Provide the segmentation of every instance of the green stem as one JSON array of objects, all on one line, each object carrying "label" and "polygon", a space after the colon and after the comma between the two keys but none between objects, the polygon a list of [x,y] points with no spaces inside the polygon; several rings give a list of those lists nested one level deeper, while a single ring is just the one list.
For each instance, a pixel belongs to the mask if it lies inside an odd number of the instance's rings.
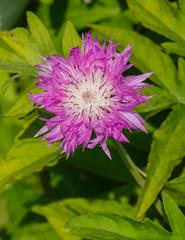
[{"label": "green stem", "polygon": [[[135,164],[132,160],[127,152],[121,143],[115,141],[114,144],[114,146],[118,152],[121,158],[125,165],[128,169],[139,186],[142,188],[144,187],[145,181],[147,176],[145,172],[144,172],[138,167]],[[160,200],[158,198],[155,203],[155,207],[159,213],[160,215],[164,216],[162,208],[162,204]]]},{"label": "green stem", "polygon": [[122,160],[128,169],[139,186],[142,187],[144,186],[144,182],[145,182],[146,175],[141,169],[136,166],[125,149],[120,142],[114,142],[115,147],[119,154]]}]

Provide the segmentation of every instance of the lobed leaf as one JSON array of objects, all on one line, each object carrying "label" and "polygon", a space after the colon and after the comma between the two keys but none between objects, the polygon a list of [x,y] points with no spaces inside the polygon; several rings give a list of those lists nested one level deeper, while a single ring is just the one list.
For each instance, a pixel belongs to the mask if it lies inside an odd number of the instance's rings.
[{"label": "lobed leaf", "polygon": [[29,65],[34,65],[41,61],[39,54],[39,50],[37,45],[36,44],[31,38],[30,34],[29,33],[26,29],[22,28],[16,28],[8,32],[1,32],[0,35],[0,39],[2,39],[4,43],[6,43],[9,47],[9,48],[15,52],[17,56],[19,56],[22,60],[23,62],[23,59],[26,59],[27,63],[31,64]]},{"label": "lobed leaf", "polygon": [[21,97],[20,98],[12,107],[7,113],[2,116],[4,117],[22,117],[26,115],[31,112],[34,108],[33,104],[29,98],[28,93],[25,94]]},{"label": "lobed leaf", "polygon": [[27,20],[30,31],[32,35],[33,40],[34,40],[39,48],[40,55],[41,54],[43,54],[47,56],[56,52],[55,48],[48,32],[46,28],[43,24],[35,14],[31,12],[27,12]]},{"label": "lobed leaf", "polygon": [[[153,222],[147,219],[143,221],[139,222],[133,219],[127,217],[115,215],[105,214],[96,214],[92,213],[80,216],[73,219],[69,221],[66,225],[66,230],[74,234],[83,238],[101,240],[157,240],[169,240],[183,240],[185,231],[185,218],[175,202],[167,194],[163,194],[163,204],[172,229],[172,233],[168,232],[164,229],[157,225]],[[175,213],[171,210],[175,210]]]},{"label": "lobed leaf", "polygon": [[124,214],[129,215],[133,212],[133,208],[127,202],[121,203],[111,200],[104,200],[98,199],[90,201],[90,200],[82,198],[75,198],[71,199],[67,199],[43,206],[34,206],[33,211],[46,217],[48,221],[51,225],[61,237],[61,239],[66,240],[80,239],[78,237],[74,238],[76,237],[70,233],[65,231],[64,225],[70,220],[75,217],[79,215],[91,212],[98,213],[96,212],[112,213],[110,212],[117,214],[122,215]]},{"label": "lobed leaf", "polygon": [[143,24],[146,27],[163,35],[172,40],[185,44],[185,15],[181,14],[183,13],[177,9],[170,4],[168,0],[154,0],[156,1],[145,0],[139,1],[141,0],[127,0],[128,5],[131,10],[136,16]]},{"label": "lobed leaf", "polygon": [[185,139],[181,137],[185,127],[185,106],[181,104],[175,106],[173,110],[166,119],[161,126],[154,134],[154,138],[149,156],[149,160],[147,168],[147,179],[140,195],[138,203],[137,212],[137,218],[142,218],[147,210],[155,200],[158,194],[165,184],[170,176],[172,171],[176,165],[178,165],[184,156],[185,154]]},{"label": "lobed leaf", "polygon": [[83,238],[101,240],[159,240],[166,240],[171,239],[169,233],[153,223],[149,220],[145,220],[142,222],[138,222],[133,219],[121,216],[116,215],[102,214],[95,214],[91,213],[89,214],[80,216],[73,219],[66,224],[66,230],[74,234]]},{"label": "lobed leaf", "polygon": [[42,142],[41,143],[39,139],[22,139],[24,140],[16,141],[15,143],[11,150],[8,153],[6,157],[3,161],[0,162],[0,185],[1,189],[3,188],[5,184],[18,180],[33,173],[34,172],[40,171],[44,166],[48,165],[52,165],[56,163],[58,159],[59,155],[59,151],[56,150],[56,146],[54,145],[47,147],[47,143],[46,142]]},{"label": "lobed leaf", "polygon": [[78,34],[78,33],[75,29],[73,25],[70,21],[67,21],[65,24],[63,31],[62,38],[62,51],[65,57],[67,57],[71,49],[78,46],[81,47],[81,39]]}]

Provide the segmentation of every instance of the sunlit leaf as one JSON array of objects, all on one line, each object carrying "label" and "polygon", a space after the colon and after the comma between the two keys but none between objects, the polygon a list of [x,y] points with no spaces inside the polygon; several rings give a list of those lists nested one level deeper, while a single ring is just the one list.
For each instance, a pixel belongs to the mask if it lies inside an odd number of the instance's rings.
[{"label": "sunlit leaf", "polygon": [[184,148],[185,150],[185,138],[181,137],[185,127],[185,105],[176,105],[174,109],[163,123],[159,129],[155,132],[153,141],[149,157],[149,161],[147,169],[147,179],[143,188],[138,202],[137,217],[141,219],[147,210],[155,200],[158,194],[170,176],[172,171],[176,165],[178,165],[182,159],[185,153]]},{"label": "sunlit leaf", "polygon": [[171,54],[176,54],[180,56],[185,56],[185,52],[184,45],[180,43],[172,42],[166,42],[161,44],[162,46],[163,47],[164,47],[167,52]]},{"label": "sunlit leaf", "polygon": [[37,47],[36,43],[31,39],[31,37],[29,33],[26,29],[22,28],[16,28],[8,32],[2,32],[0,33],[0,37],[16,54],[23,59],[26,59],[26,62],[32,65],[34,65],[42,60],[40,60],[38,45]]},{"label": "sunlit leaf", "polygon": [[121,215],[127,214],[125,215],[131,215],[132,212],[133,214],[133,209],[129,204],[125,202],[123,203],[119,203],[115,201],[111,200],[103,200],[99,199],[92,201],[86,199],[80,198],[75,198],[71,199],[67,199],[54,203],[44,206],[36,206],[32,209],[36,212],[46,217],[48,221],[56,231],[61,237],[64,240],[72,240],[79,239],[78,237],[74,238],[76,237],[70,233],[65,231],[64,225],[71,219],[79,215],[91,212],[98,213],[96,212],[113,213]]},{"label": "sunlit leaf", "polygon": [[33,173],[34,172],[40,171],[44,166],[49,165],[56,164],[57,161],[59,156],[59,150],[58,152],[55,145],[48,147],[46,142],[40,142],[40,140],[36,139],[23,139],[25,140],[16,141],[14,145],[10,151],[9,152],[4,160],[0,162],[0,186],[1,188],[7,183],[18,180]]},{"label": "sunlit leaf", "polygon": [[36,42],[38,47],[39,47],[40,53],[41,54],[47,55],[54,54],[56,50],[55,49],[52,41],[50,37],[49,33],[46,28],[43,24],[35,14],[31,12],[27,12],[27,19],[29,28],[32,35],[33,40]]},{"label": "sunlit leaf", "polygon": [[25,94],[21,97],[20,98],[16,103],[17,104],[13,105],[11,109],[5,114],[4,115],[3,117],[22,117],[31,112],[34,108],[33,104],[29,98],[28,93]]},{"label": "sunlit leaf", "polygon": [[67,21],[65,24],[63,31],[61,42],[62,48],[64,56],[67,56],[72,48],[77,46],[81,47],[81,39],[78,34],[73,25],[70,21]]},{"label": "sunlit leaf", "polygon": [[185,16],[179,11],[171,5],[170,5],[169,1],[165,0],[154,0],[156,1],[145,0],[139,1],[141,0],[127,0],[127,2],[131,10],[144,25],[144,26],[165,36],[168,38],[178,42],[185,43],[185,27],[184,29],[185,21]]},{"label": "sunlit leaf", "polygon": [[[174,201],[167,195],[163,195],[163,202],[173,233],[167,231],[163,228],[155,224],[151,221],[147,219],[143,221],[139,222],[133,219],[121,216],[116,215],[104,214],[94,214],[92,213],[85,215],[80,216],[73,219],[66,224],[66,230],[74,234],[83,238],[101,240],[161,240],[171,240],[183,240],[184,236],[185,226],[185,218],[180,210]],[[173,213],[173,209],[175,210],[175,214]]]},{"label": "sunlit leaf", "polygon": [[15,231],[15,233],[13,236],[12,240],[61,240],[61,239],[52,228],[51,228],[49,224],[45,223],[34,223],[36,224],[31,224],[23,227],[22,225],[21,228]]}]

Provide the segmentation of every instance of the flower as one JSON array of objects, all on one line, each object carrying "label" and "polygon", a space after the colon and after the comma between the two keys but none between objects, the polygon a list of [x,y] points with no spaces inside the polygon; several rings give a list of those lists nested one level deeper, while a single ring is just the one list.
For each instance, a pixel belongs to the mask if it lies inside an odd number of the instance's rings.
[{"label": "flower", "polygon": [[140,115],[132,109],[136,106],[146,102],[148,96],[143,96],[140,90],[148,84],[142,82],[149,77],[152,73],[147,73],[140,75],[123,76],[123,73],[133,65],[127,63],[132,52],[131,46],[128,46],[120,53],[116,51],[117,45],[110,40],[108,44],[105,41],[102,46],[96,38],[94,41],[90,33],[86,33],[82,38],[82,47],[76,47],[71,50],[67,58],[57,55],[53,55],[47,58],[42,57],[44,64],[36,65],[39,69],[37,87],[44,90],[37,94],[30,94],[31,99],[38,107],[43,108],[54,116],[49,119],[45,119],[46,123],[36,135],[36,137],[45,134],[44,140],[48,140],[49,144],[60,141],[60,146],[68,155],[73,152],[80,146],[92,148],[99,144],[110,159],[111,157],[109,150],[106,143],[110,137],[123,143],[127,142],[128,140],[122,131],[125,129],[129,130],[136,129],[146,132],[144,125],[144,121]]}]

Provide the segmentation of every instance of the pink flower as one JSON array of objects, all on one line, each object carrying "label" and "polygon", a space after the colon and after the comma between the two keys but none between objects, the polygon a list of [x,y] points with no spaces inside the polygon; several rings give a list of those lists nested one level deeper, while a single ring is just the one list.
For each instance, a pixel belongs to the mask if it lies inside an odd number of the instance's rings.
[{"label": "pink flower", "polygon": [[135,106],[145,103],[148,97],[142,95],[141,91],[147,84],[142,82],[147,78],[150,77],[151,73],[147,73],[140,75],[123,76],[123,73],[133,65],[127,63],[131,53],[131,46],[127,46],[121,53],[116,52],[117,45],[113,44],[111,39],[107,47],[106,40],[102,46],[101,46],[97,39],[93,40],[91,34],[87,33],[82,41],[82,48],[78,47],[72,48],[67,59],[57,55],[53,55],[48,58],[43,58],[44,64],[38,65],[41,70],[38,73],[39,80],[36,85],[43,90],[41,93],[30,95],[32,101],[40,107],[53,114],[52,118],[46,120],[46,125],[35,135],[38,136],[45,134],[44,138],[51,144],[60,140],[63,151],[69,154],[75,151],[77,147],[81,146],[89,148],[94,148],[98,143],[110,159],[111,157],[106,142],[108,138],[112,138],[123,143],[128,141],[122,132],[125,128],[129,130],[136,129],[146,131],[144,127],[144,121],[140,115],[133,110]]}]

